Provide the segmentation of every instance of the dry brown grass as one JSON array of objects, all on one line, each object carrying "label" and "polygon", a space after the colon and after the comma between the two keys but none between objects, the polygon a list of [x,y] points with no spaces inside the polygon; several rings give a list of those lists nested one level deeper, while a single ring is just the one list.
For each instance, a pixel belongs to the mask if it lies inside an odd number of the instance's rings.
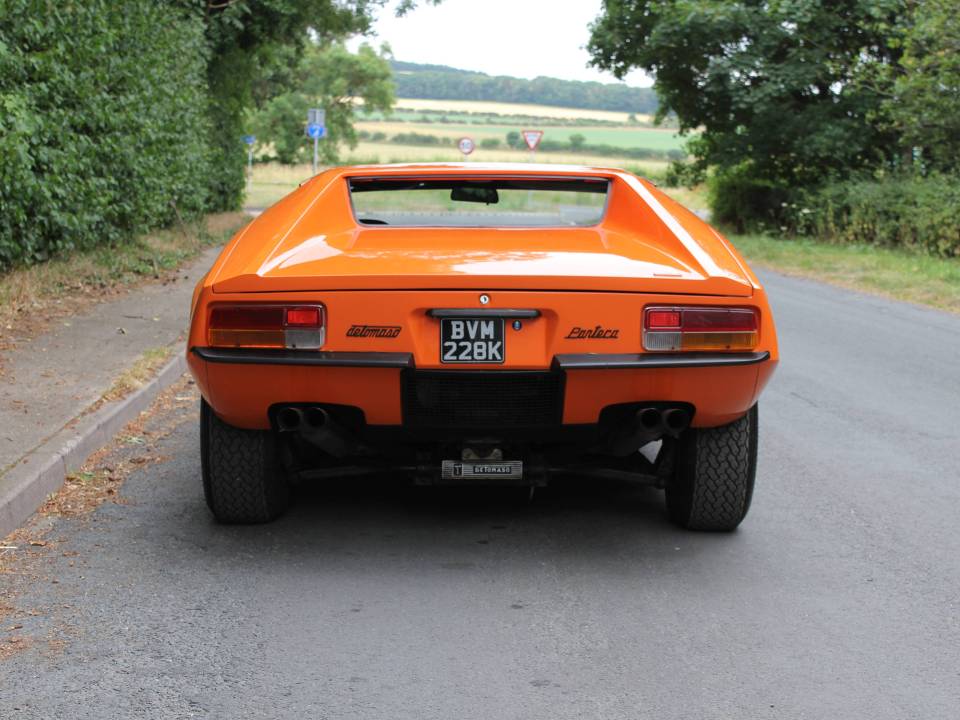
[{"label": "dry brown grass", "polygon": [[156,373],[166,362],[171,356],[175,350],[175,346],[163,346],[145,351],[136,362],[116,379],[110,389],[102,396],[101,401],[96,405],[121,399],[130,393],[142,387],[154,377]]},{"label": "dry brown grass", "polygon": [[15,269],[0,276],[0,351],[14,341],[35,336],[53,320],[77,313],[92,304],[148,282],[163,280],[207,247],[222,243],[248,221],[249,217],[241,212],[211,214],[202,222],[154,232],[128,244],[74,253],[33,266]]}]

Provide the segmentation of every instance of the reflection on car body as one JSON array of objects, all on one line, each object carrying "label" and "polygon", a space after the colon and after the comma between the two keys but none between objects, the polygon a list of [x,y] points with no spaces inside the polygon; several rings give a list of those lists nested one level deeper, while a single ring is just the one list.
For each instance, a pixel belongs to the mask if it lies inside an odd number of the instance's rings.
[{"label": "reflection on car body", "polygon": [[347,473],[388,470],[424,484],[459,482],[543,485],[557,472],[624,477],[662,487],[671,519],[687,528],[725,530],[737,527],[749,508],[756,468],[758,398],[778,362],[775,331],[764,289],[726,238],[646,181],[621,170],[559,166],[469,164],[338,167],[320,174],[258,217],[229,243],[195,291],[187,358],[204,398],[201,416],[204,490],[212,512],[223,522],[268,521],[285,510],[290,481],[335,480]]}]

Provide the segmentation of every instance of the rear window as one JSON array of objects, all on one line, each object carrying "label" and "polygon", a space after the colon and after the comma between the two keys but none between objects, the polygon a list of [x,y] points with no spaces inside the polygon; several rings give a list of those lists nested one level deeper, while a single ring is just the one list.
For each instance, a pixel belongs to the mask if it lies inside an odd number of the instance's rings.
[{"label": "rear window", "polygon": [[348,181],[353,208],[358,224],[374,226],[425,227],[579,227],[597,225],[602,219],[605,211],[609,182],[601,178],[473,178],[353,178]]}]

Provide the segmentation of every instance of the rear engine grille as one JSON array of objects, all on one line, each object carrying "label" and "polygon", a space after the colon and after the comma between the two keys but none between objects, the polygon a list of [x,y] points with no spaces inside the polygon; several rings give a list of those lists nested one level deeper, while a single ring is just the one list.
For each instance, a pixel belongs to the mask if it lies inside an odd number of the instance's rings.
[{"label": "rear engine grille", "polygon": [[402,396],[404,421],[407,426],[417,428],[457,429],[461,428],[480,429],[528,428],[558,425],[562,422],[563,398],[563,374],[559,373],[528,371],[524,372],[496,371],[427,371],[405,370],[402,377]]}]

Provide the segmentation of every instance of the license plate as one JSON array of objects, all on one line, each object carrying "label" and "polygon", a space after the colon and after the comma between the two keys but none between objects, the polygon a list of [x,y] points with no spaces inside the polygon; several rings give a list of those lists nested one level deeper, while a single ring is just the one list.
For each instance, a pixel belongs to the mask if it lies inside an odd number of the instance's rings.
[{"label": "license plate", "polygon": [[444,480],[519,480],[523,478],[523,461],[464,461],[444,460],[441,467],[441,475]]},{"label": "license plate", "polygon": [[474,363],[503,364],[505,355],[504,338],[504,320],[500,318],[455,318],[445,318],[441,321],[441,363]]}]

